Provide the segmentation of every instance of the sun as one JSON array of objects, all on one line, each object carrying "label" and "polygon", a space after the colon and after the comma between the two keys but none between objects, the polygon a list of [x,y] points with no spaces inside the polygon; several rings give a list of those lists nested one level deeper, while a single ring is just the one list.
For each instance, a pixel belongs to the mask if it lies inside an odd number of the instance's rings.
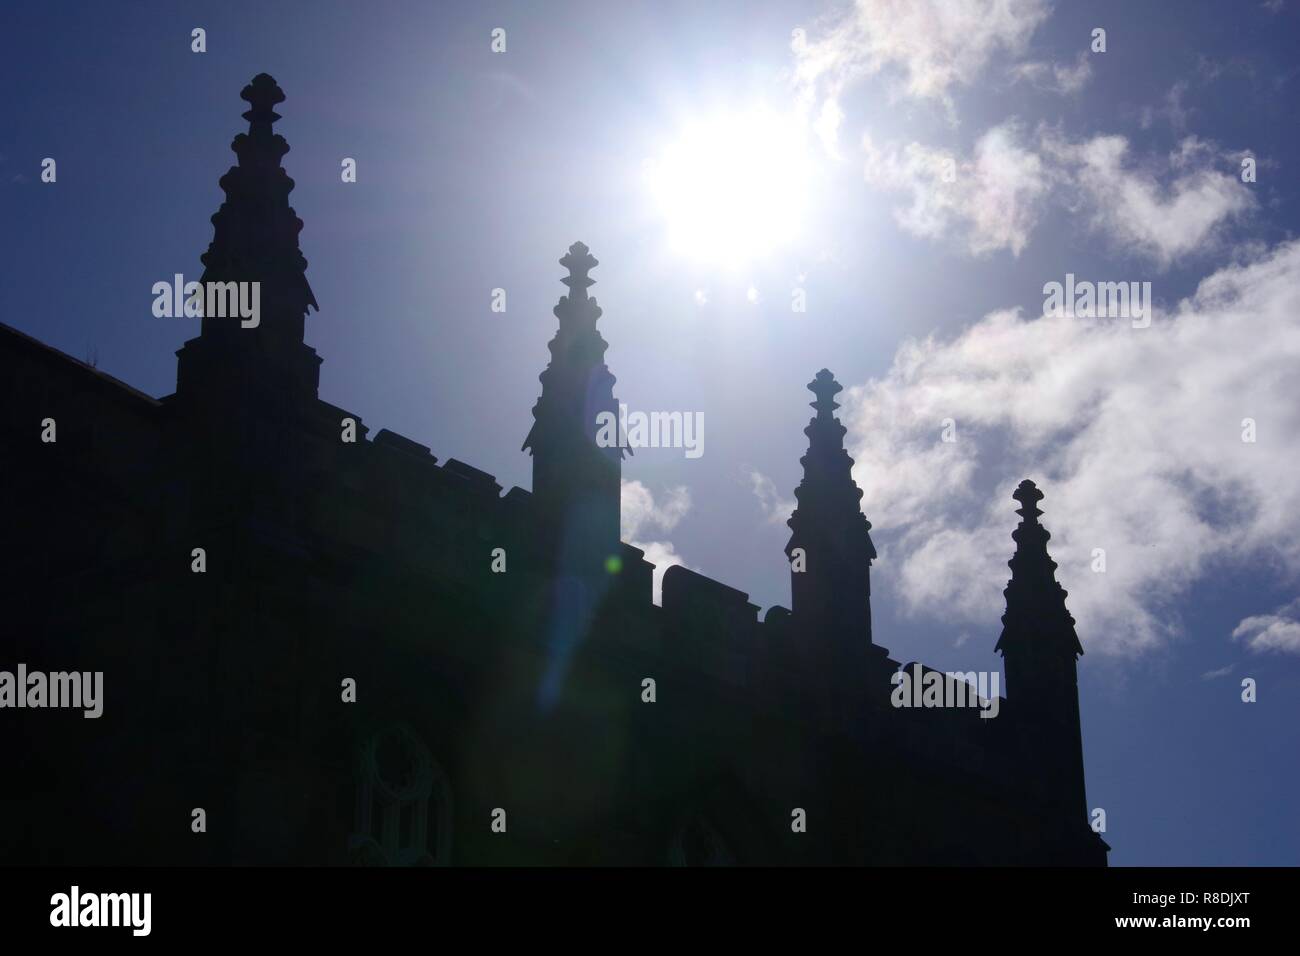
[{"label": "sun", "polygon": [[797,115],[782,115],[763,107],[725,113],[689,122],[659,155],[645,162],[645,180],[672,251],[699,263],[740,267],[767,257],[800,238],[809,206],[813,168],[807,125]]}]

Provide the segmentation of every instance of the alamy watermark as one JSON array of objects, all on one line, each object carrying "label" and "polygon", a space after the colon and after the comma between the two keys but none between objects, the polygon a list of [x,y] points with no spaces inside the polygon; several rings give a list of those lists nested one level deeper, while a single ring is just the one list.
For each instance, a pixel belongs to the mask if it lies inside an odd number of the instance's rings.
[{"label": "alamy watermark", "polygon": [[702,412],[628,412],[628,406],[620,403],[617,418],[613,412],[603,411],[596,416],[597,429],[596,442],[599,447],[642,448],[684,448],[686,458],[695,459],[702,456],[704,448],[704,424]]},{"label": "alamy watermark", "polygon": [[1000,672],[943,672],[925,669],[919,663],[912,665],[911,673],[905,667],[891,675],[891,682],[894,686],[890,703],[896,708],[980,708],[980,718],[990,719],[997,716],[1000,708]]},{"label": "alamy watermark", "polygon": [[1106,317],[1132,319],[1132,328],[1147,328],[1151,321],[1151,281],[1109,282],[1076,281],[1074,273],[1067,273],[1064,284],[1052,280],[1043,286],[1044,301],[1043,312],[1045,316],[1055,318],[1070,315],[1080,318]]},{"label": "alamy watermark", "polygon": [[175,274],[172,284],[162,281],[152,285],[154,316],[162,318],[239,317],[241,328],[256,328],[260,323],[260,282],[185,282],[182,274]]},{"label": "alamy watermark", "polygon": [[51,896],[50,925],[56,927],[130,927],[134,936],[148,936],[151,931],[151,893],[82,893],[78,885],[72,885],[68,893],[56,893]]},{"label": "alamy watermark", "polygon": [[89,719],[99,718],[103,713],[102,672],[54,672],[28,671],[25,664],[18,663],[16,673],[0,670],[0,708],[59,708],[84,709],[83,717]]}]

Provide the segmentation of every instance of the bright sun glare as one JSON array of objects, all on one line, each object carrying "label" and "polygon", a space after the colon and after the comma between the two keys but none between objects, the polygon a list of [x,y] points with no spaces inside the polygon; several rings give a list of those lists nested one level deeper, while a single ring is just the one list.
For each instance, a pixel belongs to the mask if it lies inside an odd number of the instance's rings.
[{"label": "bright sun glare", "polygon": [[805,126],[796,118],[761,109],[726,114],[689,124],[659,156],[646,162],[646,179],[674,251],[701,263],[743,267],[799,238],[808,205],[811,182],[811,158]]}]

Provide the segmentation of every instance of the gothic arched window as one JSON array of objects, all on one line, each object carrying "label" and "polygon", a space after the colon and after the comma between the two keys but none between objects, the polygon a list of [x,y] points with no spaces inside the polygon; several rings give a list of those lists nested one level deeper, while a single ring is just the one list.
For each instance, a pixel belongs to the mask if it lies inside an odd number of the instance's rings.
[{"label": "gothic arched window", "polygon": [[415,733],[407,725],[395,722],[365,741],[359,752],[355,830],[350,839],[351,862],[364,866],[421,866],[446,865],[450,860],[451,820],[451,794],[444,775]]}]

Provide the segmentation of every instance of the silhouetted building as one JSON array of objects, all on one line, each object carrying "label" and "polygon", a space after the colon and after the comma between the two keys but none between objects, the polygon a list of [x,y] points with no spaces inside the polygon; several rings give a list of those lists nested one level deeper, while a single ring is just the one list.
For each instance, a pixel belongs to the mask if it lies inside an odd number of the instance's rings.
[{"label": "silhouetted building", "polygon": [[[0,326],[5,582],[9,588],[0,669],[51,675],[39,699],[14,683],[0,713],[5,755],[0,860],[7,863],[606,864],[1105,864],[1106,846],[1087,824],[1075,664],[1081,649],[1038,522],[1040,492],[1024,481],[1001,640],[1010,696],[991,693],[971,706],[898,706],[905,674],[929,695],[965,690],[966,682],[915,664],[904,668],[872,640],[869,576],[875,553],[834,408],[839,385],[825,369],[809,385],[816,398],[790,536],[792,609],[771,608],[762,619],[745,593],[678,566],[663,575],[661,607],[652,602],[652,565],[618,537],[622,449],[598,442],[596,416],[618,411],[588,274],[597,262],[580,242],[563,257],[567,290],[525,447],[533,456],[533,492],[502,489],[492,476],[385,429],[372,436],[356,415],[317,397],[319,357],[304,341],[304,316],[314,305],[282,160],[289,147],[272,129],[283,93],[265,73],[244,89],[250,131],[236,136],[202,282],[261,284],[258,324],[204,313],[200,334],[179,349],[176,393],[156,400],[7,326]],[[103,672],[101,717],[49,708],[56,674]]]}]

